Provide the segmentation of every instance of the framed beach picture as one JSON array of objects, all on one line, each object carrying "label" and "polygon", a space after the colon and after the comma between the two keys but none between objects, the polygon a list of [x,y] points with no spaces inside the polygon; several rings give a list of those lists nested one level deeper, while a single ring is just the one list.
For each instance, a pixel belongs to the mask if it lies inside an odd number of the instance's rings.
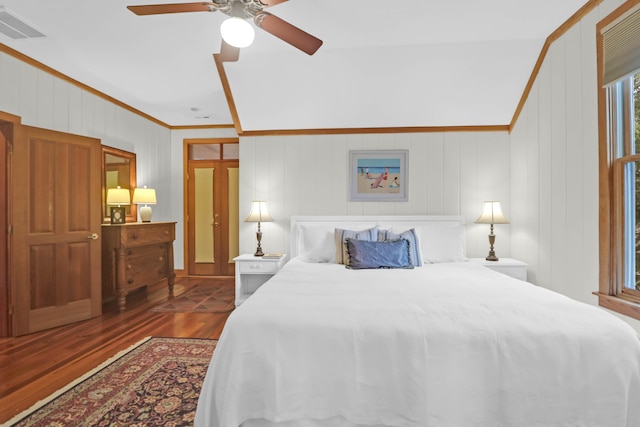
[{"label": "framed beach picture", "polygon": [[351,150],[349,154],[350,201],[407,201],[408,197],[407,187],[408,167],[408,150]]}]

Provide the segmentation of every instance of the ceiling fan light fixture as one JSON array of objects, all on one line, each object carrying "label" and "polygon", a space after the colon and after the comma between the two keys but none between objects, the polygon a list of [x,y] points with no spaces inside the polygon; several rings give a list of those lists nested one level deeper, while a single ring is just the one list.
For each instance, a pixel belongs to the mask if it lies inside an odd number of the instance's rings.
[{"label": "ceiling fan light fixture", "polygon": [[250,46],[252,44],[255,37],[255,31],[252,25],[245,20],[237,17],[231,17],[223,22],[221,25],[221,35],[225,42],[234,47],[243,48]]}]

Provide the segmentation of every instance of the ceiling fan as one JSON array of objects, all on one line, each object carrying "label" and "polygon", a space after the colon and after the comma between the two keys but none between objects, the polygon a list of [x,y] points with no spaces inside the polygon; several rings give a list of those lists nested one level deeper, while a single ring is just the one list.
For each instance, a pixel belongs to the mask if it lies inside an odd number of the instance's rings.
[{"label": "ceiling fan", "polygon": [[[287,1],[288,0],[215,0],[208,2],[128,6],[127,8],[137,15],[147,15],[192,12],[214,12],[219,11],[231,17],[223,25],[228,21],[242,22],[247,26],[245,19],[252,18],[256,26],[277,37],[309,55],[313,55],[323,43],[321,40],[268,12],[264,11],[265,8]],[[220,55],[224,61],[236,61],[239,54],[239,48],[244,46],[225,39],[224,33]]]}]

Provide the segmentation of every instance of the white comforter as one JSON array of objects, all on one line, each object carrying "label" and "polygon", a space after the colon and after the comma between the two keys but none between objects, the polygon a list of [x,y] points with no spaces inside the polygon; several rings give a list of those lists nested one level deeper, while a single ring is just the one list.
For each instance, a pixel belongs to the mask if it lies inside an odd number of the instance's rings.
[{"label": "white comforter", "polygon": [[305,420],[339,419],[352,424],[396,426],[567,426],[640,427],[640,341],[631,327],[603,310],[495,272],[472,262],[433,264],[411,270],[349,270],[337,264],[314,264],[293,260],[229,317],[209,368],[197,408],[196,426],[234,427],[253,419],[298,426]]}]

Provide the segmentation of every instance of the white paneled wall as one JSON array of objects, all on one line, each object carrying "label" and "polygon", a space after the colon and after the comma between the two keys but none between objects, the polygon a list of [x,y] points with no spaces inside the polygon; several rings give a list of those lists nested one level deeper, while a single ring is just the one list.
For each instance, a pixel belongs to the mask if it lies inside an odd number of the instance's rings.
[{"label": "white paneled wall", "polygon": [[[512,203],[511,248],[514,257],[530,263],[529,277],[534,283],[557,291],[575,299],[596,304],[596,297],[591,294],[598,289],[599,264],[598,227],[598,148],[597,103],[596,24],[621,4],[622,0],[605,0],[595,9],[551,46],[525,106],[511,135],[511,199]],[[635,327],[640,330],[640,323],[630,319],[625,319]]]},{"label": "white paneled wall", "polygon": [[[248,215],[251,200],[266,199],[275,222],[263,224],[263,250],[273,252],[287,252],[289,245],[289,217],[293,215],[393,215],[444,214],[465,216],[468,226],[468,256],[483,257],[488,253],[488,226],[473,224],[480,214],[483,200],[502,200],[506,214],[510,214],[510,160],[509,135],[505,132],[462,132],[458,133],[374,134],[242,137],[240,143],[240,206],[241,220]],[[409,149],[409,196],[407,202],[349,202],[348,152],[355,149]],[[256,224],[240,222],[240,252],[254,252]],[[510,255],[510,225],[496,225],[497,238],[496,247],[499,257]]]},{"label": "white paneled wall", "polygon": [[596,56],[595,45],[595,26],[600,14],[595,10],[551,46],[521,115],[511,135],[512,155],[512,255],[530,264],[529,278],[535,283],[563,293],[577,299],[594,303],[595,299],[590,293],[598,289],[598,166]]},{"label": "white paneled wall", "polygon": [[[255,224],[242,222],[253,199],[266,199],[276,222],[264,224],[263,248],[267,251],[289,251],[289,216],[294,215],[365,215],[460,214],[466,218],[468,234],[468,256],[485,257],[488,250],[488,226],[474,224],[484,200],[501,200],[511,225],[496,225],[496,250],[499,257],[513,256],[530,264],[529,277],[534,283],[560,292],[573,298],[595,304],[592,292],[598,289],[598,165],[595,27],[597,22],[621,4],[623,0],[604,0],[601,4],[551,46],[525,106],[512,133],[500,132],[471,132],[241,137],[240,142],[240,252],[253,252],[255,248]],[[175,269],[184,269],[183,174],[183,140],[189,138],[236,137],[234,129],[170,130],[145,119],[74,85],[0,52],[0,110],[20,116],[23,124],[99,138],[103,144],[135,152],[138,160],[138,184],[157,188],[158,204],[153,208],[155,221],[176,221]],[[405,202],[349,202],[348,152],[354,149],[409,149],[409,200]],[[640,322],[626,319],[639,330]]]}]

